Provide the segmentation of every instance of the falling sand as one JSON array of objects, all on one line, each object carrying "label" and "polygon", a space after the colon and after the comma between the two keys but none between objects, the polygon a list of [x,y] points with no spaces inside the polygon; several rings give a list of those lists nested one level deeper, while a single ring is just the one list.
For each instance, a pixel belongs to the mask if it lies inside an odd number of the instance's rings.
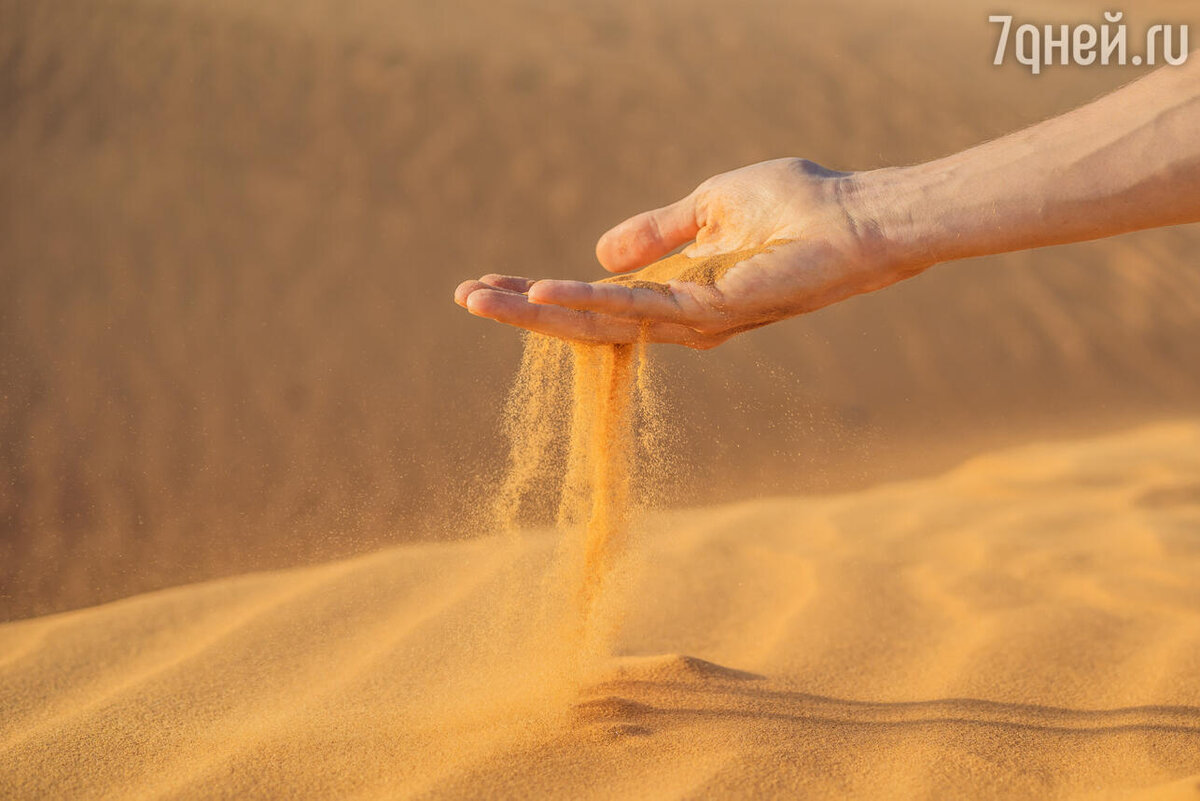
[{"label": "falling sand", "polygon": [[662,465],[664,458],[659,442],[662,430],[643,344],[585,345],[530,333],[505,416],[505,431],[512,445],[508,470],[497,495],[494,511],[500,527],[514,534],[530,521],[551,515],[561,536],[554,575],[546,591],[566,599],[565,637],[584,659],[601,655],[616,623],[615,611],[603,601],[628,552],[632,509],[644,504],[655,489],[647,479],[647,465]]},{"label": "falling sand", "polygon": [[[621,615],[611,593],[617,573],[629,559],[631,512],[657,494],[668,465],[663,440],[665,427],[648,368],[646,344],[584,344],[530,333],[505,415],[503,428],[511,446],[508,469],[496,497],[494,512],[500,529],[516,533],[530,515],[535,519],[551,510],[562,538],[553,582],[546,592],[567,596],[566,638],[585,662],[603,655]],[[669,293],[669,282],[688,282],[713,287],[732,267],[785,241],[777,240],[760,247],[694,259],[680,252],[630,274],[611,277],[607,281]]]}]

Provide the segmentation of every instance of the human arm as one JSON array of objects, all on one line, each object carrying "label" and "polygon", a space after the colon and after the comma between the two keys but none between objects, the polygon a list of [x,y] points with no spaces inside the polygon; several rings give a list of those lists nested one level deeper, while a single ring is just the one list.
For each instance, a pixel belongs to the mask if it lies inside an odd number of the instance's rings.
[{"label": "human arm", "polygon": [[566,338],[620,342],[645,338],[703,348],[719,344],[734,334],[895,283],[937,263],[993,253],[1094,239],[1145,228],[1200,221],[1200,58],[1183,66],[1165,68],[1079,109],[994,141],[922,165],[851,173],[830,171],[802,159],[781,159],[714,176],[677,203],[629,219],[602,236],[597,246],[598,260],[610,272],[623,273],[643,266],[694,239],[683,252],[693,257],[774,246],[736,265],[711,285],[671,280],[663,291],[632,285],[492,276],[459,285],[455,299],[476,315]]}]

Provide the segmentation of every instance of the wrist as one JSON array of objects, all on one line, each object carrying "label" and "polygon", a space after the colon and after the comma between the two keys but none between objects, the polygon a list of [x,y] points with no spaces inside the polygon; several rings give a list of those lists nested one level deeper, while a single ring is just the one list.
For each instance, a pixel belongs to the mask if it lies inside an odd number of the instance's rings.
[{"label": "wrist", "polygon": [[912,167],[896,167],[851,173],[845,178],[840,194],[843,207],[859,240],[864,257],[897,280],[915,275],[946,258],[940,245],[931,212],[930,191],[936,179],[924,165]]}]

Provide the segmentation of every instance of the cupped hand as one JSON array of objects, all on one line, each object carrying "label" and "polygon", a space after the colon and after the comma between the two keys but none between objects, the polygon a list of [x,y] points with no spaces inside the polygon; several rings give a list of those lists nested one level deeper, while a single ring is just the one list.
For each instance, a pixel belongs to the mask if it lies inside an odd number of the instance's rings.
[{"label": "cupped hand", "polygon": [[674,280],[654,286],[548,279],[540,280],[492,274],[459,285],[454,300],[476,315],[556,337],[593,342],[627,343],[642,340],[673,343],[701,349],[714,347],[737,333],[817,309],[853,295],[890,285],[916,270],[889,259],[878,224],[864,211],[856,174],[831,171],[802,159],[783,159],[756,164],[710,178],[679,202],[629,218],[602,236],[595,251],[604,269],[637,278],[636,271],[691,241],[682,253],[692,259],[739,251],[760,251],[733,266],[711,285]]}]

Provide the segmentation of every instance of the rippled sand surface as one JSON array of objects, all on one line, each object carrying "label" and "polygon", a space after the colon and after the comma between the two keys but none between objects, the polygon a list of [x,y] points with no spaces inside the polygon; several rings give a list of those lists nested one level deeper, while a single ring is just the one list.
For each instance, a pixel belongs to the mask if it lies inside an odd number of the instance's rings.
[{"label": "rippled sand surface", "polygon": [[312,568],[250,575],[161,591],[94,608],[0,626],[0,785],[6,797],[232,798],[263,797],[735,798],[744,797],[1196,798],[1200,777],[1200,422],[1179,422],[1086,441],[1040,445],[980,457],[943,476],[819,499],[785,497],[653,516],[623,601],[626,618],[613,654],[577,671],[543,672],[553,646],[510,611],[538,583],[553,551],[553,534],[404,547]]}]

